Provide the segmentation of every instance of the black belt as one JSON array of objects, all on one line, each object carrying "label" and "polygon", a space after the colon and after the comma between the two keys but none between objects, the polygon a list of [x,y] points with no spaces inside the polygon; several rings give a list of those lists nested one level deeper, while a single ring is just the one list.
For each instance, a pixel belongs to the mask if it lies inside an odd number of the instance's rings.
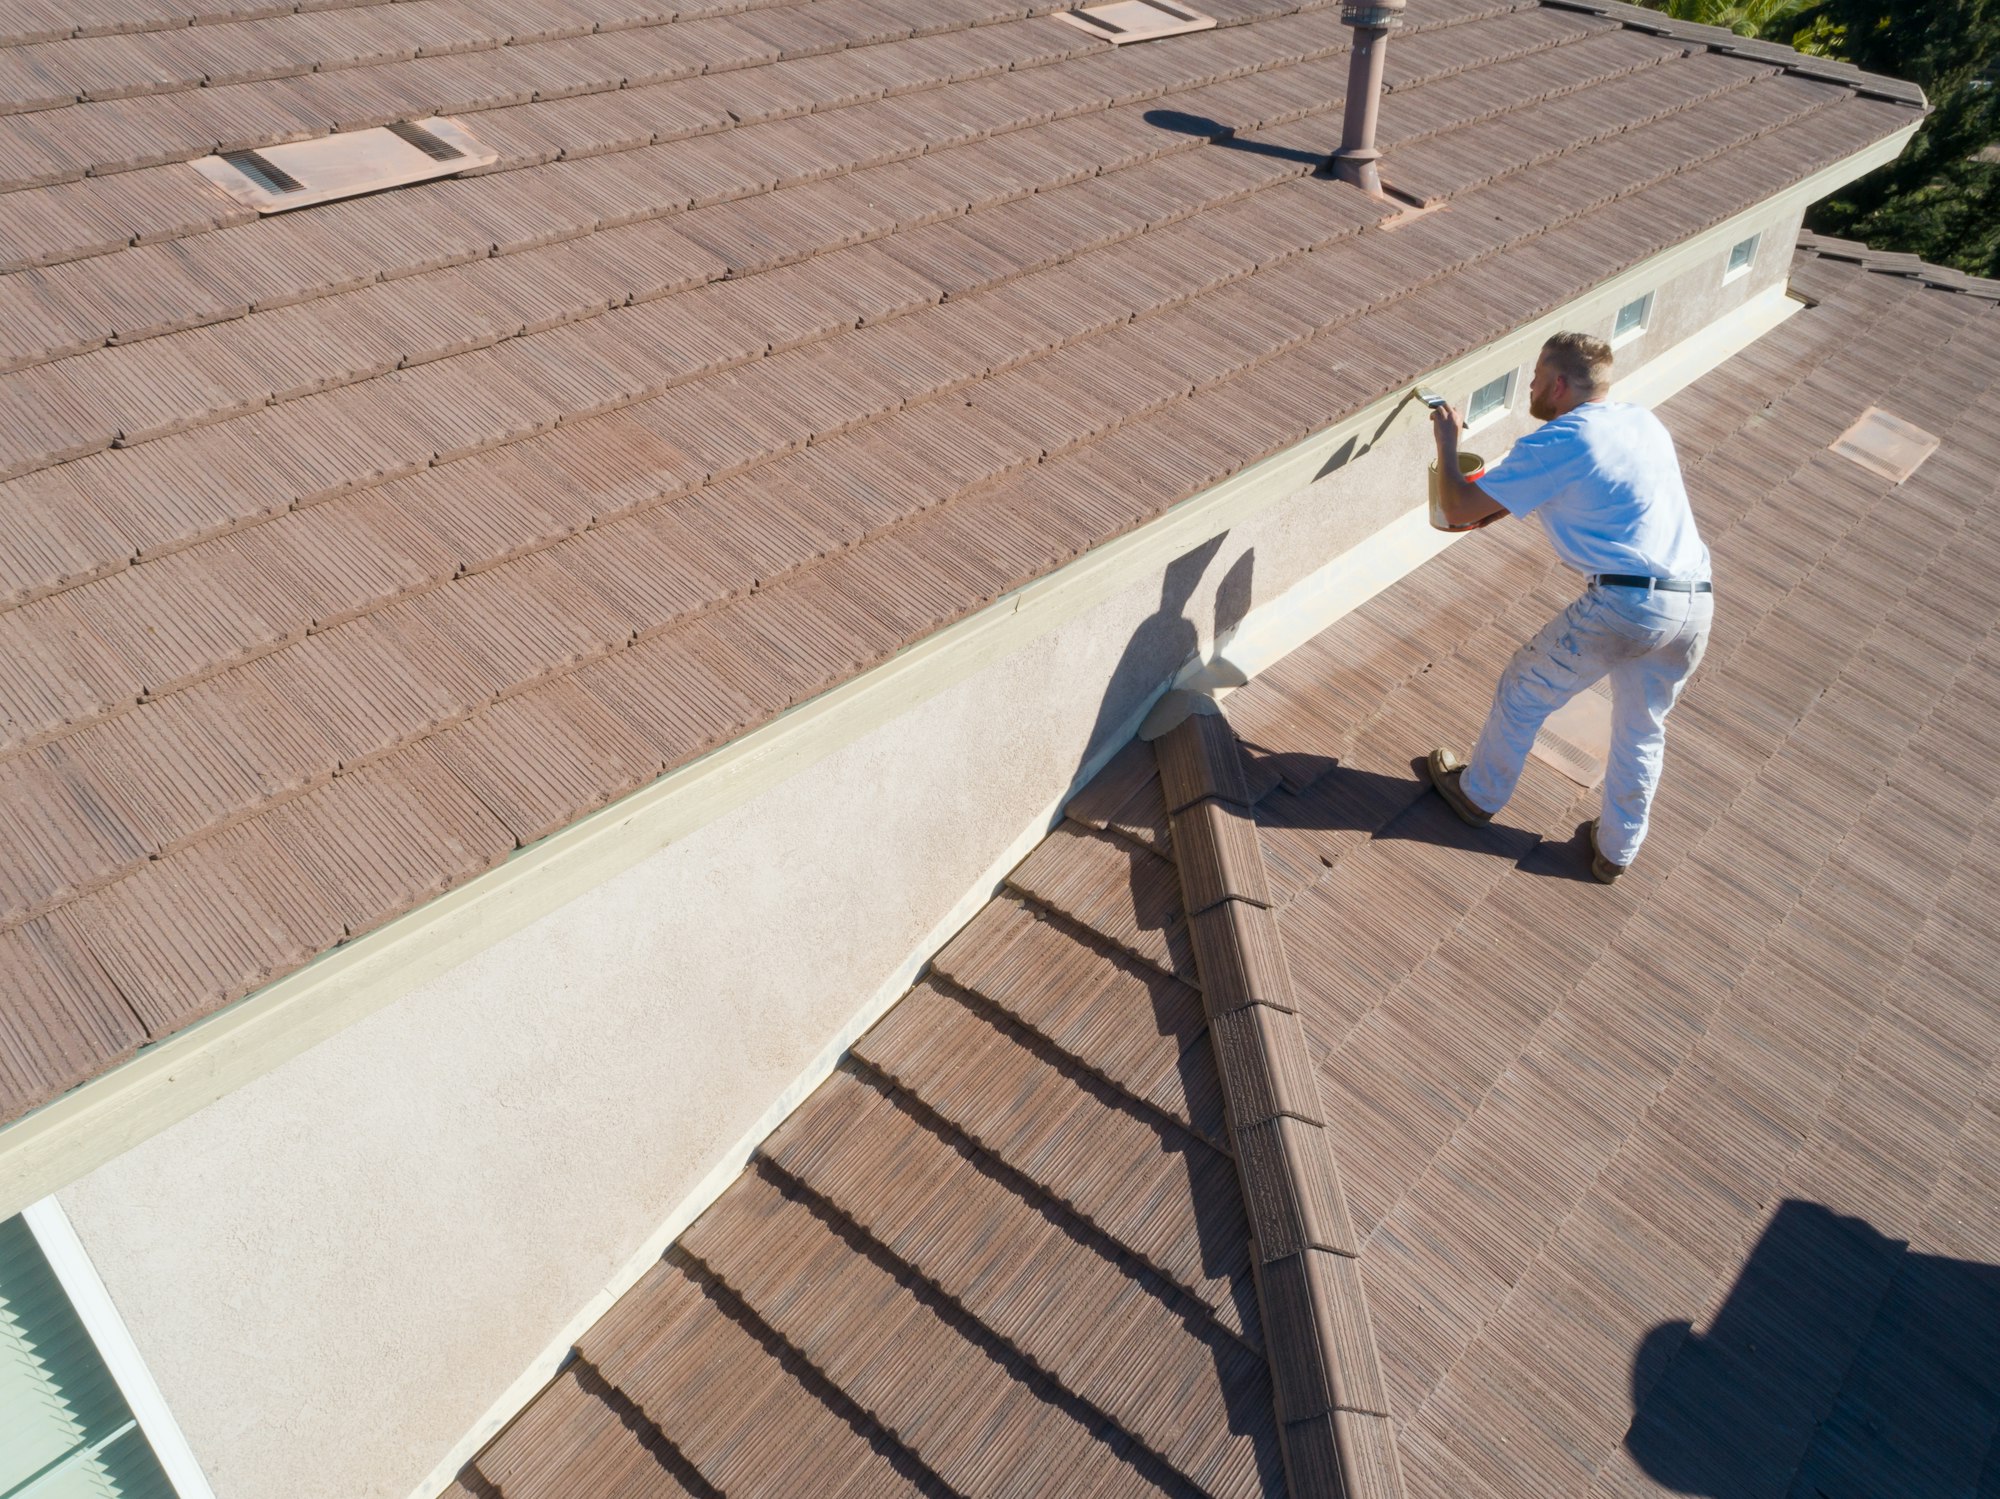
[{"label": "black belt", "polygon": [[1660,580],[1645,576],[1623,575],[1596,575],[1590,581],[1595,585],[1638,588],[1654,591],[1700,594],[1712,592],[1712,583],[1680,580]]}]

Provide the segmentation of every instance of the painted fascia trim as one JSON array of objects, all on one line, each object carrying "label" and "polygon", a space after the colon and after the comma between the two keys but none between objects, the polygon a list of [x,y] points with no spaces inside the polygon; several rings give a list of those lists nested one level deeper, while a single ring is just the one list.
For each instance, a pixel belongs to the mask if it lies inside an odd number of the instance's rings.
[{"label": "painted fascia trim", "polygon": [[216,1499],[211,1488],[66,1213],[55,1198],[48,1197],[23,1207],[21,1214],[166,1475],[178,1499]]},{"label": "painted fascia trim", "polygon": [[[1407,392],[1399,392],[1173,508],[1144,527],[1112,540],[896,654],[890,661],[786,712],[619,801],[516,853],[502,865],[167,1038],[0,1129],[0,1215],[17,1211],[304,1051],[856,739],[1160,569],[1195,544],[1242,522],[1366,451],[1410,415]],[[1419,378],[1443,388],[1502,367],[1498,354],[1519,362],[1551,332],[1614,309],[1636,286],[1666,279],[1747,228],[1800,208],[1899,155],[1918,126],[1914,124],[1623,273],[1517,331]]]}]

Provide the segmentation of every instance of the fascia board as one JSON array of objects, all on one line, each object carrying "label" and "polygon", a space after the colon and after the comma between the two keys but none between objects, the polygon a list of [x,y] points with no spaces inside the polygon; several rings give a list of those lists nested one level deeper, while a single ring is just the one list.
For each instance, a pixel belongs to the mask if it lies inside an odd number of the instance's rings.
[{"label": "fascia board", "polygon": [[[908,648],[878,667],[803,704],[514,855],[495,869],[147,1048],[114,1068],[0,1129],[0,1216],[18,1211],[342,1030],[837,750],[1160,570],[1180,554],[1363,455],[1401,425],[1422,419],[1422,407],[1401,390],[1282,453],[1273,456]],[[1816,200],[1900,154],[1916,123],[1603,283],[1587,294],[1460,359],[1419,376],[1423,384],[1454,389],[1467,377],[1524,360],[1553,330],[1607,315],[1639,286],[1659,284],[1772,218]]]}]

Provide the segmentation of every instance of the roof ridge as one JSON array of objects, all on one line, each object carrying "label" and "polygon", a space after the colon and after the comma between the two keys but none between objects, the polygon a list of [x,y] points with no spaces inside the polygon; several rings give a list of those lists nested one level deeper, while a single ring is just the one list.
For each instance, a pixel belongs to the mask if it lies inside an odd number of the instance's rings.
[{"label": "roof ridge", "polygon": [[1802,53],[1789,45],[1742,37],[1727,28],[1680,20],[1625,0],[1538,0],[1543,7],[1592,13],[1618,22],[1627,28],[1663,36],[1721,54],[1772,64],[1789,74],[1847,86],[1860,95],[1929,108],[1929,102],[1920,86],[1885,75],[1870,73],[1844,61]]},{"label": "roof ridge", "polygon": [[1348,1215],[1313,1066],[1269,896],[1268,879],[1252,815],[1250,790],[1233,730],[1210,701],[1155,742],[1210,1025],[1236,1149],[1236,1162],[1253,1239],[1252,1259],[1291,1499],[1399,1499],[1403,1488],[1384,1383],[1366,1305],[1355,1231]]},{"label": "roof ridge", "polygon": [[1796,248],[1819,258],[1854,263],[1871,272],[1913,279],[1928,288],[1952,291],[2000,303],[2000,279],[1979,277],[1953,268],[1925,261],[1915,254],[1875,249],[1864,242],[1817,234],[1809,230],[1800,232]]}]

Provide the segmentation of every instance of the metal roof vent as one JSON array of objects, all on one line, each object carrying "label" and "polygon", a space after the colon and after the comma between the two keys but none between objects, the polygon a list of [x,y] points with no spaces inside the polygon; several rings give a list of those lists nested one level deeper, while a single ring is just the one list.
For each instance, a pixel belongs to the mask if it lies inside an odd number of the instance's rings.
[{"label": "metal roof vent", "polygon": [[237,200],[263,213],[274,213],[456,173],[495,162],[499,153],[486,147],[458,121],[440,117],[336,134],[288,144],[208,156],[193,163],[197,170]]},{"label": "metal roof vent", "polygon": [[1204,30],[1216,26],[1216,19],[1167,0],[1108,0],[1059,13],[1060,18],[1115,45]]},{"label": "metal roof vent", "polygon": [[1381,154],[1376,145],[1376,130],[1385,69],[1388,32],[1400,26],[1407,0],[1383,0],[1379,3],[1359,3],[1349,0],[1342,7],[1341,22],[1356,31],[1351,57],[1341,145],[1331,158],[1330,166],[1337,177],[1359,187],[1377,200],[1384,197],[1377,163]]},{"label": "metal roof vent", "polygon": [[1908,479],[1941,446],[1941,438],[1878,407],[1871,407],[1830,445],[1831,451],[1898,485]]}]

